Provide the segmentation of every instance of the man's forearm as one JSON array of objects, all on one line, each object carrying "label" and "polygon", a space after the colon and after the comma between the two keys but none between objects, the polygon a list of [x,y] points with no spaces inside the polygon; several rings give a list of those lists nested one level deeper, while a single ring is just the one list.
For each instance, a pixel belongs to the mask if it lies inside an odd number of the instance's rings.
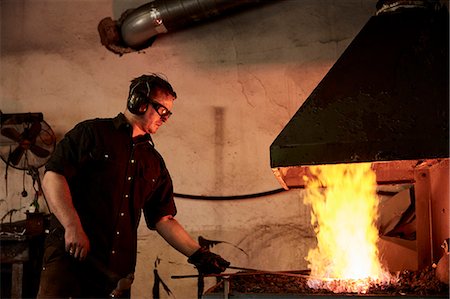
[{"label": "man's forearm", "polygon": [[64,176],[54,172],[49,171],[45,173],[42,184],[44,192],[50,208],[51,212],[54,213],[65,229],[81,225],[80,224],[80,220],[78,215],[73,205],[70,190],[67,182]]},{"label": "man's forearm", "polygon": [[196,251],[201,247],[186,231],[180,224],[180,223],[171,216],[164,216],[156,225],[156,230],[170,245],[183,254],[188,257],[192,255]]},{"label": "man's forearm", "polygon": [[43,189],[46,195],[50,208],[65,229],[65,249],[74,257],[81,260],[85,259],[90,249],[90,242],[86,234],[83,229],[79,216],[73,204],[69,187],[66,178],[58,173],[47,171],[43,180]]}]

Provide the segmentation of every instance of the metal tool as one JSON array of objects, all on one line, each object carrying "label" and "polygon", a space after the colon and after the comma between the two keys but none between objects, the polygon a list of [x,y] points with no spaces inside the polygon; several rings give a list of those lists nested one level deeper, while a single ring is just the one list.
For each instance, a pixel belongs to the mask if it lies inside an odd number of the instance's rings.
[{"label": "metal tool", "polygon": [[134,273],[130,273],[125,277],[121,277],[116,273],[111,271],[100,261],[96,258],[90,255],[86,256],[86,262],[90,263],[93,267],[107,277],[110,282],[117,282],[116,288],[109,294],[110,298],[117,298],[122,296],[123,292],[131,288],[131,286],[134,280]]},{"label": "metal tool", "polygon": [[[245,275],[264,274],[268,274],[288,276],[299,277],[309,277],[310,270],[305,270],[283,271],[273,271],[250,268],[234,266],[228,266],[227,269],[231,269],[245,271],[243,272],[230,273],[212,274],[202,274],[203,277],[221,277],[234,276]],[[174,275],[170,277],[173,279],[192,278],[198,278],[200,275]]]},{"label": "metal tool", "polygon": [[247,272],[244,274],[273,274],[277,275],[294,276],[302,276],[307,277],[310,272],[310,270],[309,269],[305,270],[298,270],[278,271],[265,270],[250,268],[234,266],[229,266],[228,269],[231,269],[245,271]]},{"label": "metal tool", "polygon": [[134,280],[134,275],[133,273],[129,273],[125,278],[121,278],[118,282],[116,288],[111,292],[110,297],[113,298],[117,298],[122,296],[123,292],[131,288],[131,286]]},{"label": "metal tool", "polygon": [[231,265],[226,268],[231,269],[244,271],[261,272],[267,272],[269,271],[257,269],[251,268],[241,267],[235,266],[231,266]]}]

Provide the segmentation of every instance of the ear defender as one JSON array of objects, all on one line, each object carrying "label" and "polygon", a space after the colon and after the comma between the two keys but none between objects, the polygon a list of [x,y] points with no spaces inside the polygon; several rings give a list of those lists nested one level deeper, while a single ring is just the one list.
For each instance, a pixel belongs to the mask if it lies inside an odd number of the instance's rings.
[{"label": "ear defender", "polygon": [[138,90],[139,88],[138,87],[144,82],[141,82],[137,84],[131,89],[127,102],[127,107],[130,112],[137,115],[141,115],[145,113],[146,112],[148,108],[150,92],[151,92],[150,86],[148,82],[145,82],[147,89],[147,93],[145,94],[142,90]]}]

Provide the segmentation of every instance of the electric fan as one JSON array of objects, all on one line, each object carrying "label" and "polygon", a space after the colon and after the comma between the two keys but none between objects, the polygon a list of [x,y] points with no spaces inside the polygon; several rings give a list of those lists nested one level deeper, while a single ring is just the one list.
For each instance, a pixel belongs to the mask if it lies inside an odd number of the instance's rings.
[{"label": "electric fan", "polygon": [[20,170],[29,170],[33,168],[37,169],[43,166],[47,162],[55,148],[56,142],[55,134],[49,125],[43,119],[43,113],[27,113],[5,114],[0,112],[0,157],[7,165]]}]

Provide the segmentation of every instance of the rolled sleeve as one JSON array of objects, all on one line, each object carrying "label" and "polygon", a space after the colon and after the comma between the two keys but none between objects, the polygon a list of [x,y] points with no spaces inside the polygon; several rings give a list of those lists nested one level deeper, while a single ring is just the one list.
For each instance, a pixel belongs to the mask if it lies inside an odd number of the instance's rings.
[{"label": "rolled sleeve", "polygon": [[156,223],[163,217],[169,215],[176,216],[177,211],[173,196],[173,188],[172,181],[169,174],[166,170],[161,183],[152,195],[150,200],[147,201],[143,210],[147,226],[154,231],[156,228]]},{"label": "rolled sleeve", "polygon": [[45,166],[45,171],[52,171],[65,176],[67,178],[71,178],[77,173],[77,169],[82,165],[82,162],[87,160],[90,152],[89,148],[92,139],[86,122],[79,124],[66,134],[62,140],[57,145],[54,152]]}]

